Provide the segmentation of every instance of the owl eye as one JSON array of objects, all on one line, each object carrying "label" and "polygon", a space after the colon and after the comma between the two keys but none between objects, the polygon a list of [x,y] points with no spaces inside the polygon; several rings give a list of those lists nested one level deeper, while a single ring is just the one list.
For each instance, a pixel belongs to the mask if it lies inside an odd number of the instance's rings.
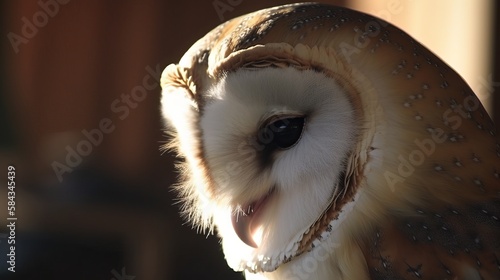
[{"label": "owl eye", "polygon": [[296,144],[301,137],[305,121],[305,117],[291,117],[289,118],[283,118],[275,120],[269,123],[262,129],[261,134],[261,139],[263,143],[267,146],[272,146],[283,149],[287,149],[291,147]]}]

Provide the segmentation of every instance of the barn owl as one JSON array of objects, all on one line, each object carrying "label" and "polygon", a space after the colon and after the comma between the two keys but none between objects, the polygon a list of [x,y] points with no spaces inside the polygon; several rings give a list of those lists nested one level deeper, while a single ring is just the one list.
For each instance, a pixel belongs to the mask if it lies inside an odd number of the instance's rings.
[{"label": "barn owl", "polygon": [[169,148],[174,148],[183,159],[179,165],[181,181],[176,187],[184,202],[183,213],[197,228],[219,233],[228,265],[251,279],[500,279],[500,142],[491,120],[476,96],[460,76],[440,59],[401,30],[382,20],[356,11],[338,7],[309,3],[287,5],[258,11],[223,23],[194,44],[177,64],[169,65],[162,74],[162,111],[173,135]]}]

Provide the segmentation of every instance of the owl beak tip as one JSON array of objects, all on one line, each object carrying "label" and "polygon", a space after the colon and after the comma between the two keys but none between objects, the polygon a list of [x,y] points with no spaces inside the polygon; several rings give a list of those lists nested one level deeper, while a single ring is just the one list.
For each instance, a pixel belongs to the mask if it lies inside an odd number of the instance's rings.
[{"label": "owl beak tip", "polygon": [[251,234],[251,226],[252,216],[251,214],[247,215],[241,215],[238,213],[232,214],[232,224],[235,231],[235,232],[240,239],[242,241],[249,246],[253,247],[254,248],[259,248],[253,239],[253,238]]}]

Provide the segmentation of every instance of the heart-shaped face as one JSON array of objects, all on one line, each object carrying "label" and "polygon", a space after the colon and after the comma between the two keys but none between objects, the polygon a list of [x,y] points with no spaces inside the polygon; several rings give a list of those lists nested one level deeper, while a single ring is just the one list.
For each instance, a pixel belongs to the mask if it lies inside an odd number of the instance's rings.
[{"label": "heart-shaped face", "polygon": [[314,4],[295,4],[259,11],[222,24],[196,43],[177,64],[168,66],[162,76],[162,110],[175,135],[171,145],[185,160],[180,168],[184,181],[177,188],[185,201],[186,215],[198,226],[219,232],[228,264],[234,269],[247,271],[247,278],[292,279],[453,279],[499,279],[500,237],[500,146],[491,121],[475,95],[461,78],[441,60],[399,29],[374,17],[343,8]]}]

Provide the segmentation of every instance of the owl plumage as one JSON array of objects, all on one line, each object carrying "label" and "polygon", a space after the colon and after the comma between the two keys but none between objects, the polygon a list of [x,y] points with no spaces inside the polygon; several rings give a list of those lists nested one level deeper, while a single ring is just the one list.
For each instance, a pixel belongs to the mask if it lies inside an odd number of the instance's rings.
[{"label": "owl plumage", "polygon": [[162,110],[174,136],[171,146],[185,160],[179,167],[183,181],[176,187],[184,201],[184,214],[198,227],[219,232],[228,265],[238,271],[244,271],[248,279],[500,279],[500,142],[491,120],[476,96],[460,76],[441,60],[401,30],[377,18],[344,8],[317,4],[295,4],[258,11],[229,21],[217,27],[193,45],[177,64],[169,65],[162,74]]}]

